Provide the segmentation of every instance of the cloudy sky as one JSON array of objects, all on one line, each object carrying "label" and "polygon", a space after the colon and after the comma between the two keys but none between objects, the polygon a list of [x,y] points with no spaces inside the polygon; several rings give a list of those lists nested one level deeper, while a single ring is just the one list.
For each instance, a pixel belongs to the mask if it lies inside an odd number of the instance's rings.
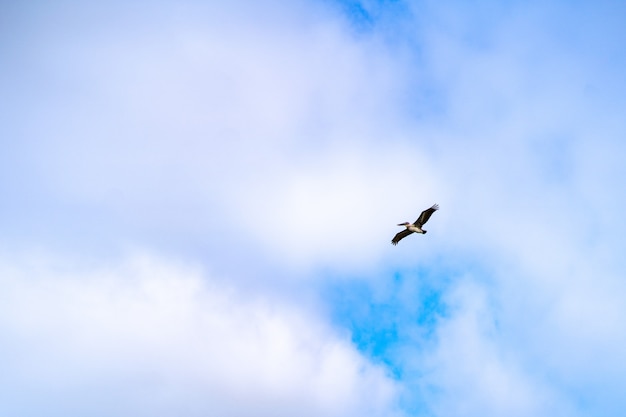
[{"label": "cloudy sky", "polygon": [[[346,0],[122,1],[0,2],[0,412],[4,416],[234,416],[238,417],[315,416],[481,416],[623,416],[626,411],[626,221],[626,117],[626,6],[620,1],[458,1]],[[389,243],[402,221],[411,221],[435,202],[442,207],[427,224],[428,235],[410,236],[395,247]]]}]

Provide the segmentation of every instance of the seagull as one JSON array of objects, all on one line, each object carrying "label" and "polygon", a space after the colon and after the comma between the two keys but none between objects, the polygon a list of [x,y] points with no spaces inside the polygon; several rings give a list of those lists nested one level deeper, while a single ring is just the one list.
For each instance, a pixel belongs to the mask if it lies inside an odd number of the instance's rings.
[{"label": "seagull", "polygon": [[413,233],[427,234],[426,230],[422,229],[422,227],[429,219],[433,213],[439,209],[439,205],[435,204],[433,206],[427,209],[422,212],[417,220],[413,223],[405,222],[397,225],[400,226],[405,226],[406,230],[401,231],[395,235],[391,242],[393,245],[397,245],[398,242],[405,237]]}]

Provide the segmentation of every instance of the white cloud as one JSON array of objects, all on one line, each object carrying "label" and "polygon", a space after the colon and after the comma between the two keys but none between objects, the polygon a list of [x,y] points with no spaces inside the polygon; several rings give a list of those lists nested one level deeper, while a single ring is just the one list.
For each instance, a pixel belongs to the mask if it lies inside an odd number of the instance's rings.
[{"label": "white cloud", "polygon": [[[425,156],[401,143],[409,136],[397,124],[406,71],[376,36],[357,38],[345,28],[345,22],[324,7],[307,4],[279,5],[268,1],[264,19],[246,7],[216,7],[190,3],[184,11],[170,5],[170,14],[147,10],[152,18],[130,26],[138,10],[103,15],[106,22],[120,28],[114,32],[98,23],[87,29],[81,19],[67,21],[69,32],[85,33],[71,38],[57,32],[36,32],[24,53],[34,64],[29,71],[45,81],[38,100],[29,106],[30,132],[21,146],[32,150],[18,168],[23,183],[49,190],[47,203],[80,207],[85,215],[97,210],[107,232],[113,227],[116,240],[144,240],[152,233],[168,234],[185,242],[199,240],[216,247],[248,242],[268,250],[271,257],[296,265],[358,263],[375,263],[373,240],[380,237],[386,244],[395,223],[416,216],[414,205],[433,204],[433,180]],[[350,225],[365,223],[371,240],[359,236]],[[382,140],[391,144],[372,149],[362,144],[373,144]],[[73,12],[79,17],[90,16],[88,8]],[[419,182],[419,193],[407,192]]]},{"label": "white cloud", "polygon": [[501,327],[507,325],[499,321],[500,314],[494,300],[490,300],[490,291],[485,287],[463,278],[445,298],[451,314],[446,318],[442,317],[436,331],[436,343],[420,361],[419,366],[426,371],[419,383],[439,394],[428,397],[428,403],[436,415],[477,416],[498,416],[502,415],[519,416],[553,415],[566,416],[576,415],[575,410],[558,388],[545,382],[545,375],[536,374],[534,366],[528,367],[517,349],[507,345],[502,335],[508,331]]},{"label": "white cloud", "polygon": [[371,364],[356,351],[345,337],[337,334],[309,312],[274,299],[243,296],[233,288],[208,277],[197,269],[139,254],[119,264],[99,267],[77,266],[60,260],[24,258],[10,261],[5,258],[0,262],[0,285],[3,289],[0,310],[0,331],[3,335],[2,351],[3,374],[0,378],[3,394],[2,409],[5,416],[48,415],[134,415],[341,416],[393,416],[397,386],[381,369]]}]

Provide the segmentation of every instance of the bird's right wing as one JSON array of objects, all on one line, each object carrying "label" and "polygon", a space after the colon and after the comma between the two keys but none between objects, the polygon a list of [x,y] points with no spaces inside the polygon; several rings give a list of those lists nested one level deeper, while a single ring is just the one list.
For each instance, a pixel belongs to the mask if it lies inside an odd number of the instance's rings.
[{"label": "bird's right wing", "polygon": [[405,237],[413,233],[413,232],[407,229],[404,230],[400,232],[395,235],[391,242],[393,245],[397,245],[398,242]]},{"label": "bird's right wing", "polygon": [[414,224],[419,226],[420,227],[424,225],[429,219],[433,213],[439,209],[439,205],[435,204],[430,208],[425,210],[421,213],[419,217],[415,222]]}]

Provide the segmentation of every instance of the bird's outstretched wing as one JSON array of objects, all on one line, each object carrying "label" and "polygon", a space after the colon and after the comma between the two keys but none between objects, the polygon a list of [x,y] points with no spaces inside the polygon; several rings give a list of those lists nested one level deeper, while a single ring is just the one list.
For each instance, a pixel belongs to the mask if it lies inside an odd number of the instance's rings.
[{"label": "bird's outstretched wing", "polygon": [[438,204],[434,204],[431,208],[425,210],[421,213],[419,217],[415,222],[414,224],[419,227],[423,226],[429,219],[433,213],[439,209],[439,208]]},{"label": "bird's outstretched wing", "polygon": [[393,245],[397,245],[398,242],[405,237],[413,233],[413,232],[407,229],[404,230],[400,232],[395,235],[391,242]]}]

